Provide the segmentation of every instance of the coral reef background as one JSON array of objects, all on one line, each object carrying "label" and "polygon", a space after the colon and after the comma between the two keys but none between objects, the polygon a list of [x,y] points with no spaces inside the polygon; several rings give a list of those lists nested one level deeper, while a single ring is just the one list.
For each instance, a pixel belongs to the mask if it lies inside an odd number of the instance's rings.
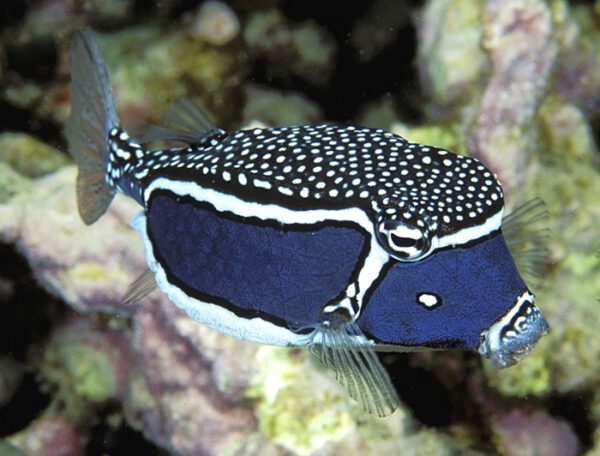
[{"label": "coral reef background", "polygon": [[[153,1],[131,0],[4,0],[0,4],[0,455],[335,455],[339,454],[418,455],[485,454],[514,455],[600,455],[600,154],[600,2],[555,0],[460,0],[337,2],[307,0]],[[538,195],[548,206],[547,262],[531,262],[538,302],[553,330],[520,365],[501,371],[488,367],[476,354],[461,352],[388,353],[381,356],[403,400],[402,409],[384,420],[365,415],[303,351],[257,346],[224,337],[190,320],[157,292],[138,304],[123,304],[122,294],[145,267],[141,242],[128,224],[136,209],[132,203],[118,197],[105,217],[89,228],[80,221],[75,206],[74,167],[66,152],[62,128],[69,111],[70,95],[67,55],[74,30],[92,25],[106,55],[118,108],[127,129],[158,122],[170,103],[186,96],[202,104],[218,125],[228,129],[325,122],[352,123],[389,129],[407,138],[476,156],[495,170],[506,189],[509,208]]]}]

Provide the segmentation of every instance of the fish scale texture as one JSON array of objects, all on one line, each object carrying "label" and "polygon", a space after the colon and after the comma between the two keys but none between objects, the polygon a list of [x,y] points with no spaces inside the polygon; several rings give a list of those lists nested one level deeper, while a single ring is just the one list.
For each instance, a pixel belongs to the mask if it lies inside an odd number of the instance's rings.
[{"label": "fish scale texture", "polygon": [[[441,348],[462,348],[477,349],[480,342],[479,334],[506,312],[510,297],[519,295],[526,287],[518,272],[502,234],[498,233],[491,238],[467,248],[457,248],[440,251],[418,264],[407,267],[397,264],[391,268],[365,307],[358,323],[364,331],[381,341],[417,346],[427,346]],[[416,299],[423,292],[441,297],[440,304],[432,308],[419,304]]]},{"label": "fish scale texture", "polygon": [[225,218],[191,200],[183,200],[167,192],[155,192],[151,199],[148,214],[148,230],[157,256],[169,274],[168,278],[192,296],[220,304],[247,318],[259,316],[272,321],[281,321],[296,326],[315,323],[325,305],[345,290],[358,264],[366,236],[356,229],[340,226],[295,230],[253,225]]}]

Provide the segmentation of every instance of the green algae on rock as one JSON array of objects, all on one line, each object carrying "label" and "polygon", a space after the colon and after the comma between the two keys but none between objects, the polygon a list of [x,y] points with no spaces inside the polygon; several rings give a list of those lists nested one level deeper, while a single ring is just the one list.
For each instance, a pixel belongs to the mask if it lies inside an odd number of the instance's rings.
[{"label": "green algae on rock", "polygon": [[319,454],[376,454],[380,456],[394,456],[399,454],[413,456],[423,455],[449,456],[454,454],[475,455],[481,454],[469,449],[467,445],[452,437],[431,430],[419,428],[407,408],[402,406],[393,414],[383,419],[364,414],[357,404],[349,400],[334,379],[324,371],[316,360],[312,360],[307,351],[264,346],[257,349],[256,364],[258,371],[252,380],[246,394],[251,399],[256,402],[256,414],[261,432],[268,440],[278,444],[290,454],[301,456]]},{"label": "green algae on rock", "polygon": [[422,17],[419,22],[418,59],[419,76],[422,85],[433,105],[432,113],[437,113],[437,117],[441,117],[441,111],[455,111],[464,103],[473,99],[475,94],[481,90],[481,83],[489,68],[488,58],[480,45],[483,35],[482,19],[485,2],[481,0],[466,2],[458,0],[427,1]]},{"label": "green algae on rock", "polygon": [[531,396],[542,396],[550,394],[552,390],[552,380],[550,377],[549,365],[545,355],[540,353],[541,350],[537,350],[528,355],[527,359],[509,369],[500,371],[484,364],[484,371],[488,379],[488,383],[502,394],[508,396],[524,397]]},{"label": "green algae on rock", "polygon": [[164,35],[158,27],[140,26],[112,34],[99,35],[99,40],[106,53],[107,64],[110,68],[111,80],[118,104],[118,110],[124,123],[128,125],[138,125],[145,120],[157,121],[160,113],[165,112],[169,104],[176,100],[191,96],[220,122],[226,123],[231,122],[239,116],[238,110],[232,110],[232,106],[238,105],[240,79],[244,74],[243,59],[235,48],[210,45],[200,38],[190,35],[184,30]]},{"label": "green algae on rock", "polygon": [[509,208],[522,196],[523,185],[527,178],[528,163],[537,143],[535,124],[537,109],[548,86],[558,47],[553,35],[554,31],[551,12],[547,4],[540,0],[534,0],[529,2],[493,0],[487,3],[483,19],[484,29],[483,46],[491,61],[491,74],[468,133],[468,144],[471,155],[481,160],[495,172],[501,180]]},{"label": "green algae on rock", "polygon": [[394,133],[404,137],[411,142],[422,144],[436,144],[436,147],[443,148],[458,153],[464,154],[465,145],[461,141],[460,126],[451,124],[447,125],[410,126],[400,123],[393,123],[390,130]]},{"label": "green algae on rock", "polygon": [[59,168],[68,164],[72,161],[63,153],[28,134],[13,132],[0,133],[0,162],[4,162],[10,166],[17,172],[23,176],[34,178],[48,174],[55,171]]},{"label": "green algae on rock", "polygon": [[259,426],[264,435],[274,442],[299,455],[313,454],[327,444],[335,444],[354,432],[355,424],[350,409],[352,405],[332,379],[324,373],[310,369],[306,359],[307,352],[265,346],[259,348],[257,355],[257,364],[261,370],[254,380],[247,393],[250,398],[257,400],[257,416],[259,420]]},{"label": "green algae on rock", "polygon": [[[104,223],[103,227],[86,231],[86,237],[81,236],[82,221],[78,220],[73,185],[76,173],[75,167],[69,166],[31,182],[30,191],[19,193],[8,204],[0,205],[0,240],[9,243],[19,243],[23,255],[32,266],[35,278],[50,292],[58,295],[73,307],[81,311],[114,311],[124,316],[129,314],[135,309],[123,305],[122,298],[141,263],[141,245],[127,223],[135,213],[135,207],[119,197],[118,210],[112,212]],[[103,245],[109,236],[111,240],[111,254],[107,257]],[[107,237],[105,229],[111,230]]]},{"label": "green algae on rock", "polygon": [[226,3],[215,0],[209,0],[201,4],[194,16],[191,28],[191,32],[211,44],[222,46],[232,41],[238,35],[240,28],[240,23],[235,13]]},{"label": "green algae on rock", "polygon": [[514,368],[503,371],[486,370],[489,381],[504,394],[523,396],[528,394],[543,395],[554,393],[567,394],[595,387],[600,373],[600,337],[596,329],[600,324],[598,301],[600,294],[600,207],[598,201],[600,182],[597,164],[597,147],[587,120],[579,108],[558,98],[548,97],[538,112],[541,136],[540,151],[537,155],[534,178],[527,190],[528,196],[542,195],[550,213],[547,223],[552,235],[548,239],[552,265],[542,280],[537,294],[552,328],[551,333],[530,357]]},{"label": "green algae on rock", "polygon": [[242,32],[249,51],[257,57],[266,59],[270,66],[270,71],[279,75],[291,74],[298,76],[315,85],[325,85],[330,78],[335,60],[336,48],[335,42],[326,30],[319,26],[313,21],[309,20],[299,23],[294,23],[285,18],[277,9],[251,13]]},{"label": "green algae on rock", "polygon": [[246,125],[254,121],[258,121],[271,127],[310,124],[317,123],[322,117],[321,109],[313,102],[301,94],[293,92],[284,92],[273,90],[251,85],[246,88],[246,103],[243,110],[243,124]]},{"label": "green algae on rock", "polygon": [[570,102],[576,105],[588,114],[597,115],[600,111],[600,31],[597,24],[599,14],[591,5],[577,4],[572,6],[565,0],[557,0],[552,2],[552,7],[557,38],[560,48],[553,80],[553,88],[555,93]]},{"label": "green algae on rock", "polygon": [[10,166],[4,162],[0,162],[0,204],[9,201],[10,199],[28,189],[30,185],[30,180],[17,172]]},{"label": "green algae on rock", "polygon": [[[28,427],[7,438],[7,442],[24,453],[16,453],[17,455],[22,454],[29,456],[78,456],[84,454],[85,444],[85,439],[82,432],[82,429],[73,422],[61,416],[49,412],[44,414],[31,423]],[[0,453],[2,456],[6,453]]]},{"label": "green algae on rock", "polygon": [[464,143],[464,126],[458,122],[436,123],[430,123],[423,125],[410,125],[399,120],[394,108],[394,104],[387,96],[377,101],[369,104],[362,110],[360,124],[371,128],[383,128],[403,137],[410,142],[421,144],[435,144],[437,147],[446,149],[463,155],[467,155],[466,145]]},{"label": "green algae on rock", "polygon": [[4,440],[0,440],[0,455],[7,456],[29,456],[25,452],[16,446],[15,446],[9,442]]},{"label": "green algae on rock", "polygon": [[78,318],[56,328],[44,351],[40,367],[40,374],[48,388],[57,390],[56,397],[62,406],[64,415],[76,420],[92,414],[95,407],[101,406],[110,400],[114,401],[123,396],[129,380],[129,372],[133,366],[133,357],[127,349],[127,341],[119,330],[95,328],[88,319]]}]

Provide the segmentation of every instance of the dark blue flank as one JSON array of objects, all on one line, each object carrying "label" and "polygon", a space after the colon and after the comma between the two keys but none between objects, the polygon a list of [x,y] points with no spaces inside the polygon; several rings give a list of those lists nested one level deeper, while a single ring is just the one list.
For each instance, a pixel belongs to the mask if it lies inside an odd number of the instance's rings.
[{"label": "dark blue flank", "polygon": [[199,203],[190,198],[182,198],[165,191],[154,191],[147,212],[149,234],[156,256],[167,272],[170,280],[190,295],[202,300],[219,304],[246,318],[260,317],[283,326],[295,328],[303,325],[316,323],[323,307],[345,289],[365,256],[365,235],[356,229],[344,226],[309,227],[257,226],[247,219],[243,222],[233,217],[221,217],[208,205]]},{"label": "dark blue flank", "polygon": [[[441,348],[460,348],[477,349],[480,343],[480,333],[505,314],[515,302],[516,298],[526,287],[518,272],[502,234],[498,230],[493,237],[468,247],[443,250],[422,261],[410,264],[394,263],[376,289],[363,310],[357,322],[363,331],[382,343]],[[442,303],[430,310],[417,302],[417,296],[422,293],[432,293],[442,298]]]}]

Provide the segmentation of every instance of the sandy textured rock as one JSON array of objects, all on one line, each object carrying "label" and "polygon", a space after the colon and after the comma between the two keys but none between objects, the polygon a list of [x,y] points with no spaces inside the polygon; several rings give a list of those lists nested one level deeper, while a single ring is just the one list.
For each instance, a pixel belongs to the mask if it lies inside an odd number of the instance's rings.
[{"label": "sandy textured rock", "polygon": [[215,0],[210,0],[201,4],[193,19],[191,29],[192,33],[212,44],[217,45],[225,45],[234,39],[238,34],[240,30],[240,25],[239,20],[235,13],[226,3]]},{"label": "sandy textured rock", "polygon": [[483,35],[482,17],[485,4],[483,0],[467,2],[456,0],[428,1],[418,22],[418,65],[420,79],[423,89],[434,105],[432,112],[438,117],[447,117],[465,102],[473,98],[474,94],[480,87],[482,77],[486,74],[489,63],[485,52],[480,45]]},{"label": "sandy textured rock", "polygon": [[536,143],[535,116],[547,86],[558,48],[553,36],[553,28],[551,12],[547,4],[541,0],[517,1],[489,0],[485,8],[483,21],[484,27],[483,46],[491,60],[491,75],[483,94],[468,136],[469,153],[481,160],[497,173],[509,202],[519,198],[526,175],[527,163]]},{"label": "sandy textured rock", "polygon": [[336,45],[329,32],[318,25],[315,21],[309,20],[299,23],[295,23],[287,19],[276,9],[254,12],[248,19],[243,31],[243,36],[249,50],[256,58],[263,58],[272,64],[273,74],[280,75],[290,74],[298,76],[315,85],[325,85],[332,73],[336,51]]},{"label": "sandy textured rock", "polygon": [[47,389],[54,392],[55,396],[62,405],[64,414],[74,420],[87,418],[94,413],[94,409],[104,406],[110,401],[122,400],[127,393],[132,372],[135,368],[134,356],[127,333],[121,328],[111,328],[86,316],[77,316],[69,319],[61,325],[56,327],[45,348],[40,367],[40,377]]},{"label": "sandy textured rock", "polygon": [[50,173],[71,162],[67,155],[35,138],[27,134],[12,132],[0,133],[0,161],[5,163],[12,167],[15,171],[24,176],[34,178]]},{"label": "sandy textured rock", "polygon": [[566,422],[541,411],[524,411],[514,410],[507,413],[500,414],[493,419],[493,426],[501,453],[507,456],[517,456],[527,454],[538,454],[548,456],[576,456],[580,451],[580,445],[577,438],[572,429]]},{"label": "sandy textured rock", "polygon": [[0,202],[6,202],[16,195],[22,192],[29,187],[30,183],[29,179],[16,172],[13,168],[5,163],[0,162]]},{"label": "sandy textured rock", "polygon": [[295,125],[314,124],[321,122],[323,116],[321,110],[315,103],[299,93],[278,91],[265,89],[258,86],[251,85],[246,88],[246,96],[247,100],[243,112],[243,124],[246,125],[252,122],[259,121],[271,127]]},{"label": "sandy textured rock", "polygon": [[550,324],[552,331],[523,362],[510,369],[500,371],[486,370],[490,381],[505,394],[523,396],[533,394],[542,396],[553,393],[576,393],[584,390],[597,388],[600,371],[600,338],[596,329],[600,324],[599,300],[600,292],[600,259],[598,252],[600,209],[597,196],[600,192],[600,182],[597,169],[597,148],[589,123],[581,110],[574,105],[555,98],[549,98],[539,110],[544,154],[540,156],[536,175],[528,191],[528,196],[541,195],[546,202],[550,216],[545,223],[550,232],[547,241],[550,252],[550,262],[536,290],[539,305]]},{"label": "sandy textured rock", "polygon": [[240,80],[245,73],[244,62],[235,48],[211,45],[199,37],[188,33],[187,27],[165,35],[157,26],[141,26],[126,29],[118,33],[98,35],[98,40],[105,54],[119,114],[127,128],[138,127],[144,122],[158,122],[171,103],[182,98],[191,97],[204,108],[217,123],[228,122],[239,117],[239,110],[233,111],[230,106],[240,106]]},{"label": "sandy textured rock", "polygon": [[[74,423],[64,419],[62,417],[49,414],[38,419],[27,428],[15,435],[9,438],[5,445],[11,444],[15,446],[9,451],[14,451],[14,453],[0,453],[10,455],[18,455],[21,449],[26,456],[83,456],[85,453],[85,445],[84,438],[80,431]],[[2,447],[0,442],[0,451],[4,451]]]}]

